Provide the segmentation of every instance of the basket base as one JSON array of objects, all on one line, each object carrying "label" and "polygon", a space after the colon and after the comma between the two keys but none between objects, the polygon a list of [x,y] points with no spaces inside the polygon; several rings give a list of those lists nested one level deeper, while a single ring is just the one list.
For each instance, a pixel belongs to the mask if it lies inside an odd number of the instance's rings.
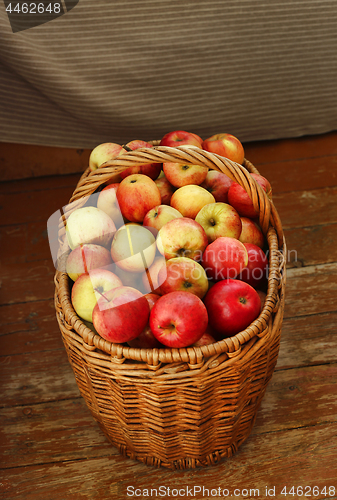
[{"label": "basket base", "polygon": [[141,462],[148,466],[159,468],[161,467],[174,470],[193,469],[200,467],[206,467],[218,464],[224,459],[232,457],[238,450],[241,445],[246,441],[250,434],[255,423],[256,417],[256,413],[245,436],[242,437],[225,449],[217,450],[202,458],[197,459],[195,458],[187,457],[178,460],[168,461],[161,460],[160,458],[144,454],[139,454],[129,449],[126,445],[116,444],[105,431],[104,427],[97,422],[102,431],[108,440],[119,452],[123,456],[132,460]]}]

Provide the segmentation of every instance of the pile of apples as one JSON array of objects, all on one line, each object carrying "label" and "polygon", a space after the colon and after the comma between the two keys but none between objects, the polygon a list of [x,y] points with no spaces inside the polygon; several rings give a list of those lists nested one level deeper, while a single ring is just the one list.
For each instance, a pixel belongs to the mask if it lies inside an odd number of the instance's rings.
[{"label": "pile of apples", "polygon": [[[91,196],[84,206],[73,211],[67,219],[66,233],[70,250],[65,269],[72,281],[71,298],[75,311],[91,329],[107,340],[116,343],[125,343],[132,347],[154,348],[199,346],[209,344],[234,335],[248,327],[259,315],[266,295],[268,260],[265,251],[265,239],[257,221],[258,216],[246,191],[226,175],[203,166],[177,163],[153,163],[129,167],[120,174],[120,182],[106,184],[95,196]],[[244,150],[240,141],[230,134],[218,134],[204,141],[196,134],[183,131],[174,131],[165,135],[159,144],[163,146],[194,146],[220,155],[241,164],[244,159]],[[136,140],[123,146],[111,143],[100,144],[91,153],[89,166],[92,171],[126,151],[153,146],[147,142]],[[267,193],[271,198],[271,186],[267,179],[257,174],[251,174]]]}]

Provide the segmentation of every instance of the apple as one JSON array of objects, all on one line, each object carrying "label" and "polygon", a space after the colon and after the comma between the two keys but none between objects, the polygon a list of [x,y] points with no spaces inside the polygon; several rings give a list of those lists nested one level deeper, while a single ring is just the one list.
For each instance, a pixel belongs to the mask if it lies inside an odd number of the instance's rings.
[{"label": "apple", "polygon": [[147,300],[149,304],[150,310],[150,312],[156,302],[160,297],[161,296],[155,293],[148,293],[144,295]]},{"label": "apple", "polygon": [[251,243],[260,247],[263,248],[264,244],[264,236],[260,228],[256,223],[256,222],[251,219],[247,217],[241,217],[242,229],[239,239],[242,243]]},{"label": "apple", "polygon": [[93,171],[100,167],[102,164],[112,159],[113,159],[126,152],[126,151],[121,145],[114,143],[104,143],[95,147],[92,151],[89,158],[89,167],[90,171]]},{"label": "apple", "polygon": [[119,343],[127,342],[137,337],[147,325],[150,312],[148,301],[141,292],[131,287],[126,287],[122,286],[108,291],[102,295],[94,308],[92,316],[93,320],[93,324],[99,335],[110,342]]},{"label": "apple", "polygon": [[244,245],[237,239],[229,237],[220,237],[208,245],[204,252],[202,259],[202,264],[209,278],[217,281],[228,278],[236,278],[243,268],[247,266],[248,262],[248,252]]},{"label": "apple", "polygon": [[206,330],[200,339],[193,344],[191,345],[194,347],[200,347],[205,345],[209,345],[216,342],[216,339]]},{"label": "apple", "polygon": [[266,255],[262,249],[256,245],[248,243],[243,243],[248,253],[248,262],[247,266],[243,269],[238,277],[241,280],[249,284],[255,288],[263,288],[267,284],[268,274],[268,259]]},{"label": "apple", "polygon": [[210,203],[215,203],[215,199],[212,194],[205,189],[200,186],[194,185],[187,185],[177,189],[172,196],[171,201],[171,206],[176,209],[185,217],[189,218],[194,219],[203,206]]},{"label": "apple", "polygon": [[160,257],[156,257],[152,265],[147,269],[145,271],[142,276],[142,280],[145,291],[149,293],[154,293],[161,294],[160,288],[161,284],[166,278],[166,274],[162,274],[162,281],[159,281],[158,275],[161,268],[163,267],[166,272],[166,262],[163,256],[158,256]]},{"label": "apple", "polygon": [[234,136],[230,134],[224,133],[216,134],[203,141],[202,148],[207,151],[220,155],[229,159],[237,163],[242,164],[244,159],[244,149],[239,139]]},{"label": "apple", "polygon": [[201,260],[202,255],[208,243],[208,239],[204,230],[200,224],[194,220],[186,217],[174,219],[163,226],[159,231],[156,242],[159,251],[167,260],[176,257],[187,257],[197,261]]},{"label": "apple", "polygon": [[119,183],[112,183],[107,186],[99,193],[97,201],[97,208],[105,212],[113,221],[116,227],[117,228],[121,227],[124,223],[123,217],[118,203],[116,195]]},{"label": "apple", "polygon": [[165,347],[164,345],[159,342],[153,334],[151,329],[149,325],[147,325],[141,333],[136,338],[132,340],[127,342],[130,347],[139,348],[149,348],[151,349],[156,348]]},{"label": "apple", "polygon": [[228,203],[228,191],[233,181],[225,174],[216,170],[209,170],[206,177],[201,186],[209,191],[214,197],[216,202],[221,202]]},{"label": "apple", "polygon": [[201,338],[206,329],[208,322],[208,316],[206,308],[201,299],[192,293],[181,291],[175,291],[162,296],[156,303],[151,311],[149,323],[152,331],[157,340],[166,346],[178,348],[185,347],[191,345]]},{"label": "apple", "polygon": [[131,287],[143,292],[144,290],[143,284],[142,281],[142,274],[138,272],[133,272],[127,271],[119,267],[115,264],[115,266],[112,270],[120,279],[124,287],[125,286]]},{"label": "apple", "polygon": [[179,130],[177,131],[173,131],[168,133],[164,135],[160,142],[160,146],[164,146],[175,147],[183,145],[189,145],[198,147],[202,148],[203,139],[196,134],[189,132]]},{"label": "apple", "polygon": [[189,258],[183,257],[169,259],[166,263],[166,270],[163,266],[159,271],[158,276],[159,282],[161,282],[160,289],[162,295],[175,291],[185,291],[194,294],[202,299],[208,291],[208,279],[204,268],[197,262]]},{"label": "apple", "polygon": [[92,312],[99,298],[106,292],[114,288],[122,286],[122,282],[115,274],[108,270],[104,269],[94,269],[87,273],[80,276],[75,282],[72,289],[71,296],[72,304],[78,316],[87,321],[92,322]]},{"label": "apple", "polygon": [[266,300],[267,294],[264,292],[260,290],[256,290],[260,298],[261,302],[261,311],[262,311]]},{"label": "apple", "polygon": [[66,271],[69,277],[74,281],[76,281],[78,277],[94,269],[103,268],[112,264],[112,259],[109,250],[99,245],[89,244],[83,244],[71,251],[67,258],[66,265]]},{"label": "apple", "polygon": [[115,225],[111,218],[104,212],[96,207],[88,206],[74,210],[67,219],[66,230],[67,238],[69,245],[72,250],[81,245],[88,243],[100,245],[105,247],[109,247],[116,229]]},{"label": "apple", "polygon": [[209,317],[209,325],[213,328],[224,338],[233,336],[247,328],[260,314],[261,306],[260,298],[255,289],[248,284],[238,280],[226,279],[217,283],[210,289],[205,298],[204,301]]},{"label": "apple", "polygon": [[206,204],[198,213],[195,219],[204,229],[207,235],[209,243],[222,236],[227,236],[238,239],[242,230],[242,225],[240,217],[236,210],[231,205],[220,202]]},{"label": "apple", "polygon": [[205,180],[208,171],[208,167],[196,165],[189,164],[175,163],[168,162],[163,164],[163,170],[166,177],[171,184],[175,187],[180,187],[191,184],[199,185]]},{"label": "apple", "polygon": [[151,232],[151,228],[155,229],[155,231],[152,231],[155,236],[157,236],[159,230],[168,222],[176,218],[180,218],[184,216],[180,212],[172,207],[167,205],[160,205],[150,209],[145,216],[143,221],[143,225],[147,227]]},{"label": "apple", "polygon": [[156,240],[152,233],[147,228],[137,224],[130,223],[123,226],[116,232],[111,245],[111,255],[113,260],[117,266],[126,271],[136,273],[141,273],[153,263],[156,253]]},{"label": "apple", "polygon": [[168,205],[170,205],[171,198],[174,192],[174,188],[170,183],[165,176],[166,175],[163,175],[156,179],[155,182],[160,192],[161,198],[161,204]]},{"label": "apple", "polygon": [[147,212],[154,207],[161,204],[161,198],[159,190],[157,186],[153,180],[147,176],[142,174],[132,174],[121,181],[117,191],[117,199],[123,216],[128,220],[132,222],[142,222]]},{"label": "apple", "polygon": [[[252,201],[250,197],[244,188],[237,183],[233,182],[228,192],[228,201],[237,211],[241,217],[256,218],[260,214],[255,209]],[[270,199],[271,197],[271,186],[268,180],[261,175],[252,173],[251,176],[257,181],[267,194]]]},{"label": "apple", "polygon": [[260,174],[252,173],[251,176],[259,183],[266,193],[269,199],[272,199],[272,188],[270,183],[268,179],[261,175]]},{"label": "apple", "polygon": [[[144,164],[132,166],[125,169],[120,175],[122,179],[132,174],[141,174],[149,176],[153,180],[157,179],[162,169],[162,163],[147,163],[149,164]],[[147,142],[140,140],[133,140],[122,147],[127,151],[133,151],[140,148],[151,148],[154,146]]]}]

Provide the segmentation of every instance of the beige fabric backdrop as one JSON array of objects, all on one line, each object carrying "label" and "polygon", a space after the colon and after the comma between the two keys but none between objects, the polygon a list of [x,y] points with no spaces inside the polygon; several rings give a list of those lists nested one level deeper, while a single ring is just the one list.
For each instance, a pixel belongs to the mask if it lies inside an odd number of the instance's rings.
[{"label": "beige fabric backdrop", "polygon": [[205,137],[217,132],[230,132],[244,141],[278,138],[320,133],[337,129],[337,29],[337,0],[215,0],[211,2],[196,0],[148,0],[80,0],[75,8],[58,19],[26,31],[13,34],[2,1],[0,5],[0,141],[82,148],[89,148],[106,141],[123,143],[134,138],[148,139],[159,138],[168,131],[178,129],[191,130]]}]

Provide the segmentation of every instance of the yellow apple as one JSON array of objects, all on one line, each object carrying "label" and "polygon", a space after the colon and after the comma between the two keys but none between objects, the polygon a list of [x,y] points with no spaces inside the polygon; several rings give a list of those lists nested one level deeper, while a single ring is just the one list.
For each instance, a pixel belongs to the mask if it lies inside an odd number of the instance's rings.
[{"label": "yellow apple", "polygon": [[194,219],[203,206],[207,205],[205,204],[215,203],[215,199],[213,195],[208,191],[200,186],[196,185],[186,185],[176,190],[171,199],[171,206],[176,209],[185,217],[189,218]]}]

